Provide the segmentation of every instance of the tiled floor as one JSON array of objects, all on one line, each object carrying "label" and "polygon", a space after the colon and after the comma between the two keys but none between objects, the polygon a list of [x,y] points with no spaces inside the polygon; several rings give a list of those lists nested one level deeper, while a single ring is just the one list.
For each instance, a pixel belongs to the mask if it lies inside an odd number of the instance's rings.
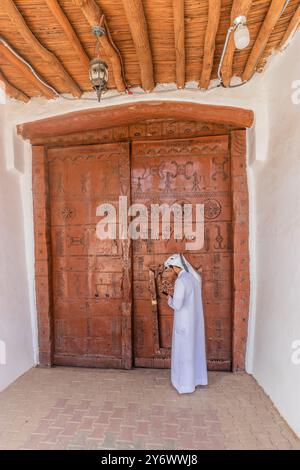
[{"label": "tiled floor", "polygon": [[300,442],[284,422],[270,401],[250,375],[213,372],[209,373],[209,387],[198,387],[193,394],[180,395],[170,386],[168,370],[135,369],[131,371],[65,368],[41,369],[37,368],[31,370],[0,394],[0,449],[223,449],[300,449]]}]

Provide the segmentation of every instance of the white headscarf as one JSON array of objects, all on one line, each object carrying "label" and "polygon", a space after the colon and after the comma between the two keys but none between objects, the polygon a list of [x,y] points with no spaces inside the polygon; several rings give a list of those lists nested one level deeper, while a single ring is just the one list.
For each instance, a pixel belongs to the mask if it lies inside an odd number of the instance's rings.
[{"label": "white headscarf", "polygon": [[192,266],[186,259],[182,254],[174,254],[169,257],[164,263],[165,267],[169,267],[174,266],[178,267],[190,273],[194,276],[197,281],[201,281],[201,277],[200,275]]}]

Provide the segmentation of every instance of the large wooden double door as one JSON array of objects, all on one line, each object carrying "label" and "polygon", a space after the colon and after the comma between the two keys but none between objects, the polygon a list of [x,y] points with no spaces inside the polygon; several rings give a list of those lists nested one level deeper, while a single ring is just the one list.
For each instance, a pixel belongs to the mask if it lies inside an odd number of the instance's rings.
[{"label": "large wooden double door", "polygon": [[[204,307],[206,322],[207,354],[209,369],[230,369],[232,352],[232,210],[230,179],[230,153],[228,149],[228,135],[178,140],[142,141],[50,149],[48,154],[51,224],[52,273],[52,305],[54,328],[54,364],[102,367],[169,367],[171,346],[173,314],[162,292],[165,285],[173,282],[163,271],[163,262],[173,252],[182,252],[202,274]],[[171,239],[163,239],[160,231],[158,239],[145,238],[132,241],[124,236],[104,240],[97,238],[97,224],[102,221],[96,211],[100,204],[110,204],[116,207],[117,235],[119,235],[119,196],[127,196],[128,204],[144,204],[148,209],[150,221],[151,205],[178,204],[184,208],[186,204],[204,204],[204,246],[199,250],[186,250],[187,239],[175,240],[171,233]]]}]

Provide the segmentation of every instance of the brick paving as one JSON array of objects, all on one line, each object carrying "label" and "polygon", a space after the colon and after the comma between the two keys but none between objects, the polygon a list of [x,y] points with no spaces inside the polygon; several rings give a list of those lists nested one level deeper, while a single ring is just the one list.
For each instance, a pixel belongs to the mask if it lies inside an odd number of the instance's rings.
[{"label": "brick paving", "polygon": [[290,429],[253,378],[246,374],[234,374],[219,372],[209,372],[209,387],[198,387],[193,394],[179,395],[171,385],[169,379],[170,371],[154,369],[112,370],[68,368],[56,368],[48,369],[36,368],[31,370],[0,394],[0,449],[169,449],[300,449],[300,442]]}]

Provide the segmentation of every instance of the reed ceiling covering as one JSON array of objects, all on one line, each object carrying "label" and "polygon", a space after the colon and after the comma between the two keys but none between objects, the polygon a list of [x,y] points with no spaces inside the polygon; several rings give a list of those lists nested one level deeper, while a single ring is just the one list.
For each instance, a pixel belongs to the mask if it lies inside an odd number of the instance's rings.
[{"label": "reed ceiling covering", "polygon": [[[100,46],[100,55],[109,65],[109,88],[117,88],[121,93],[127,87],[142,86],[145,91],[151,91],[156,84],[176,82],[179,87],[190,81],[197,81],[201,88],[207,88],[211,80],[217,78],[217,72],[227,31],[233,19],[239,14],[246,14],[251,40],[249,46],[243,50],[235,50],[233,42],[229,44],[229,50],[225,59],[222,73],[225,85],[229,85],[232,75],[248,79],[255,73],[262,70],[272,50],[280,48],[299,24],[299,0],[290,0],[283,13],[279,15],[286,2],[281,0],[221,0],[96,0],[0,0],[0,34],[38,73],[47,83],[60,93],[70,93],[78,98],[83,92],[92,90],[88,75],[88,61],[95,56],[96,37],[92,32],[92,26],[100,24],[108,31]],[[51,99],[54,95],[39,85],[28,68],[21,64],[2,43],[0,49],[0,70],[2,80],[6,82],[8,94],[25,101],[34,96],[44,95]]]}]

